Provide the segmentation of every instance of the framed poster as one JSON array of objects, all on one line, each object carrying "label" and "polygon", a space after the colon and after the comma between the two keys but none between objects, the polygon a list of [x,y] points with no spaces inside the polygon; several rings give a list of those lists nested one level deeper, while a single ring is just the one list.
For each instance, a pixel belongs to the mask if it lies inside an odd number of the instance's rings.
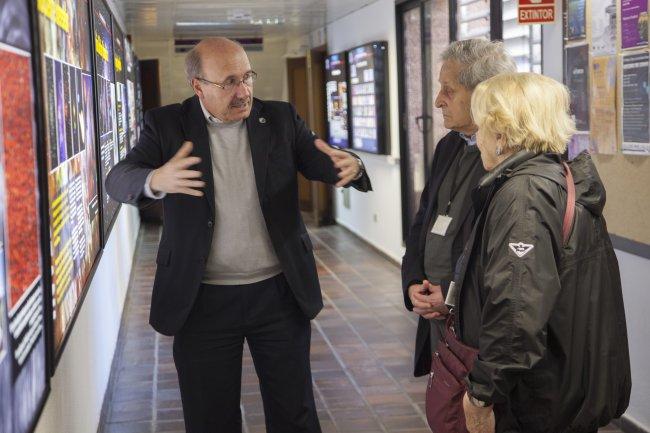
[{"label": "framed poster", "polygon": [[136,111],[136,93],[135,88],[136,72],[134,62],[134,56],[129,42],[125,40],[126,77],[127,107],[127,122],[128,126],[127,143],[128,150],[132,149],[137,143],[138,137]]},{"label": "framed poster", "polygon": [[648,119],[650,119],[650,52],[627,53],[622,56],[621,75],[621,115],[622,151],[625,154],[650,155],[650,125]]},{"label": "framed poster", "polygon": [[621,48],[624,49],[644,47],[648,45],[648,0],[621,0],[620,15],[621,25]]},{"label": "framed poster", "polygon": [[345,53],[338,53],[326,57],[325,62],[325,78],[328,130],[328,144],[343,148],[349,148],[349,130],[348,126],[349,122],[348,112],[347,65]]},{"label": "framed poster", "polygon": [[350,105],[352,149],[378,154],[387,154],[388,136],[388,107],[388,73],[387,42],[373,42],[348,51],[349,76],[351,99]]},{"label": "framed poster", "polygon": [[591,146],[591,142],[589,133],[583,132],[578,132],[572,136],[567,146],[568,158],[570,161],[574,158],[580,153],[585,150],[592,154],[594,150]]},{"label": "framed poster", "polygon": [[616,54],[617,44],[617,7],[616,0],[592,0],[590,21],[591,25],[591,47],[592,55],[597,56],[606,56]]},{"label": "framed poster", "polygon": [[577,131],[589,131],[589,115],[590,111],[589,98],[589,45],[587,44],[577,46],[567,47],[565,55],[565,82],[571,94],[571,113],[574,119]]},{"label": "framed poster", "polygon": [[120,29],[115,20],[113,18],[112,23],[114,58],[114,71],[116,94],[116,104],[115,108],[116,112],[116,131],[118,151],[118,160],[122,160],[126,155],[128,143],[127,142],[127,99],[126,76],[126,67],[124,39],[123,33]]},{"label": "framed poster", "polygon": [[96,93],[97,125],[97,140],[99,147],[101,189],[102,231],[105,245],[119,208],[119,203],[110,198],[103,187],[108,173],[119,162],[119,153],[116,108],[117,104],[114,67],[113,40],[111,17],[110,13],[103,0],[94,0],[92,4],[94,53]]},{"label": "framed poster", "polygon": [[605,56],[603,57],[593,57],[591,65],[591,105],[590,109],[591,129],[591,139],[593,148],[595,152],[603,154],[615,154],[618,149],[618,145],[616,101],[616,84],[617,64],[615,56]]},{"label": "framed poster", "polygon": [[28,433],[33,431],[49,390],[46,345],[46,305],[43,285],[37,165],[35,96],[32,69],[32,55],[29,2],[25,0],[0,0],[0,433]]},{"label": "framed poster", "polygon": [[41,73],[42,106],[44,111],[44,138],[47,179],[47,193],[49,244],[49,263],[51,286],[52,323],[54,357],[58,360],[85,295],[100,249],[100,225],[93,95],[93,82],[91,74],[91,42],[89,5],[88,0],[43,0],[38,2],[38,19],[41,55],[40,67]]},{"label": "framed poster", "polygon": [[139,137],[141,131],[144,125],[143,100],[142,94],[141,75],[141,71],[138,58],[134,54],[135,81],[135,87],[136,109],[136,126],[137,136]]},{"label": "framed poster", "polygon": [[567,0],[567,21],[566,36],[568,40],[584,39],[586,36],[586,0]]}]

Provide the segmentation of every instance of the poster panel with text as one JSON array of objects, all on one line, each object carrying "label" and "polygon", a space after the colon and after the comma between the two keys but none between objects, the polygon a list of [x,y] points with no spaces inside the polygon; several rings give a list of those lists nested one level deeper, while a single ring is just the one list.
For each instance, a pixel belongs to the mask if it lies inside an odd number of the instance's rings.
[{"label": "poster panel with text", "polygon": [[[107,175],[119,160],[119,150],[116,109],[117,103],[114,66],[113,36],[110,12],[103,0],[96,0],[92,2],[93,16],[93,29],[95,72],[95,82],[97,87],[96,110],[97,108],[98,128],[97,135],[100,148],[100,172],[101,184],[104,185]],[[102,199],[102,215],[104,240],[108,239],[109,233],[119,208],[119,203],[109,197],[103,188]]]},{"label": "poster panel with text", "polygon": [[348,50],[349,78],[351,101],[350,107],[352,148],[358,150],[379,154],[387,154],[388,136],[388,126],[386,120],[388,113],[388,84],[387,67],[388,55],[386,42],[374,42]]},{"label": "poster panel with text", "polygon": [[622,152],[626,154],[645,155],[650,155],[650,102],[650,82],[649,53],[647,52],[631,53],[622,56],[621,94],[622,98],[621,118],[622,140]]},{"label": "poster panel with text", "polygon": [[58,357],[78,311],[100,248],[99,206],[93,95],[93,83],[91,73],[91,41],[89,4],[87,0],[38,0],[37,5],[40,37],[43,103],[45,123],[44,127],[48,178],[47,192],[48,200],[52,294],[53,334],[53,349]]},{"label": "poster panel with text", "polygon": [[24,0],[0,0],[0,433],[29,433],[33,430],[47,391],[47,378],[45,328],[45,300],[43,288],[40,237],[39,203],[36,150],[35,105],[32,69],[32,53],[28,2]]},{"label": "poster panel with text", "polygon": [[617,44],[617,7],[616,0],[592,0],[590,21],[591,25],[591,47],[592,55],[597,56],[604,56],[616,54]]},{"label": "poster panel with text", "polygon": [[568,0],[567,2],[566,37],[570,40],[582,39],[586,37],[586,0]]},{"label": "poster panel with text", "polygon": [[621,0],[621,47],[624,49],[644,47],[648,45],[648,0]]},{"label": "poster panel with text", "polygon": [[591,70],[591,105],[590,109],[591,129],[591,135],[592,145],[595,152],[603,154],[614,154],[618,151],[616,97],[616,82],[617,64],[615,56],[607,56],[605,57],[596,57],[592,59]]},{"label": "poster panel with text", "polygon": [[590,123],[589,118],[590,109],[589,100],[589,49],[587,44],[577,46],[567,47],[565,55],[566,60],[565,69],[565,82],[571,94],[571,114],[573,117],[578,131],[589,131],[589,127]]},{"label": "poster panel with text", "polygon": [[347,72],[347,66],[345,53],[339,53],[328,56],[325,60],[325,78],[328,130],[328,143],[342,148],[349,148],[348,107]]},{"label": "poster panel with text", "polygon": [[135,86],[136,74],[133,51],[129,42],[125,40],[126,77],[127,101],[127,105],[128,141],[128,150],[134,148],[137,143],[138,138],[136,110],[136,91]]},{"label": "poster panel with text", "polygon": [[113,18],[112,23],[114,55],[114,64],[116,95],[116,116],[118,152],[118,157],[120,161],[125,157],[128,149],[127,130],[127,99],[126,76],[126,65],[124,39],[123,33],[120,29],[115,20]]}]

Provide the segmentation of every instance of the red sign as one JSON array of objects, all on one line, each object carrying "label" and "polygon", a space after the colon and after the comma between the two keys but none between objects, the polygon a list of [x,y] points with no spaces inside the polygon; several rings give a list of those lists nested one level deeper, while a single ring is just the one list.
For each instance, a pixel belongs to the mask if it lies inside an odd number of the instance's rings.
[{"label": "red sign", "polygon": [[555,0],[518,0],[518,24],[528,24],[551,23],[555,21]]}]

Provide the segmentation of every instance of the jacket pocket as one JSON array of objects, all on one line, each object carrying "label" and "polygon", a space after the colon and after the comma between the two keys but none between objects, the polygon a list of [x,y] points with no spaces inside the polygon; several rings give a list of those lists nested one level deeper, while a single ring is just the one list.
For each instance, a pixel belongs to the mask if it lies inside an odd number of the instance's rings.
[{"label": "jacket pocket", "polygon": [[169,266],[170,262],[171,254],[171,250],[167,248],[159,248],[158,251],[156,259],[156,264],[160,266],[165,266],[165,267]]},{"label": "jacket pocket", "polygon": [[303,233],[300,235],[302,242],[303,246],[307,252],[309,252],[313,250],[313,245],[311,241],[310,237],[308,233]]}]

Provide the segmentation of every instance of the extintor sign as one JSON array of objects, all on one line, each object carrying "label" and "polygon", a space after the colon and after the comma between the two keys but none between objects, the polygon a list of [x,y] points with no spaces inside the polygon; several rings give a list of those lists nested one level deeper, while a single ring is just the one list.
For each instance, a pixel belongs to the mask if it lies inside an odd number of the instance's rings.
[{"label": "extintor sign", "polygon": [[534,24],[553,23],[555,20],[555,12],[556,8],[555,4],[555,0],[518,0],[518,24]]}]

